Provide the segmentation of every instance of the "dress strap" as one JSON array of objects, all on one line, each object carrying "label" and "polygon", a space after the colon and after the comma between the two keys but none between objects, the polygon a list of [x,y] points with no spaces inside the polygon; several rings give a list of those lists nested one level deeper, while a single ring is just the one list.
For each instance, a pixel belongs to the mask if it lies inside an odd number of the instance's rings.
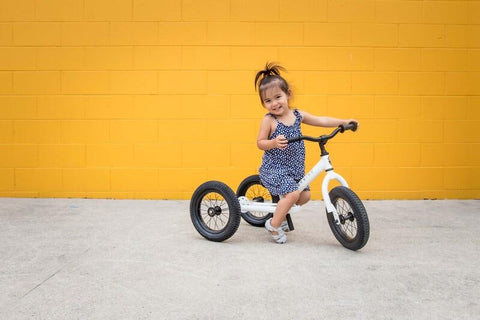
[{"label": "dress strap", "polygon": [[273,117],[277,123],[280,123],[276,116],[270,113],[265,114],[272,117]]}]

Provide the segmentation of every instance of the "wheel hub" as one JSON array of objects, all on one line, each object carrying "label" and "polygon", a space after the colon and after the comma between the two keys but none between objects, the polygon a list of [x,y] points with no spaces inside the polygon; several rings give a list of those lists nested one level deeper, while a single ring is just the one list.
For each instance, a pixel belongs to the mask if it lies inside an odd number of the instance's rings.
[{"label": "wheel hub", "polygon": [[262,203],[264,202],[264,198],[261,196],[256,196],[258,197],[254,197],[252,200],[253,202],[257,202]]},{"label": "wheel hub", "polygon": [[344,223],[348,220],[352,222],[354,221],[354,216],[352,212],[347,212],[349,213],[345,215],[340,215],[339,217],[341,225],[342,224],[346,224]]},{"label": "wheel hub", "polygon": [[209,207],[207,211],[207,212],[210,217],[214,217],[216,215],[220,215],[222,213],[222,209],[218,206],[214,206],[216,207]]}]

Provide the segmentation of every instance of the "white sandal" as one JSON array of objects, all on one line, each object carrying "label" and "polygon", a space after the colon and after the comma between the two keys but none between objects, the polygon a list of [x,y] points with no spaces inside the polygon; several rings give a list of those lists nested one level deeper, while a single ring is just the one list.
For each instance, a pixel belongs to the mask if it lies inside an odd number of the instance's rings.
[{"label": "white sandal", "polygon": [[280,228],[285,232],[289,232],[291,231],[289,227],[288,223],[285,219],[281,224]]},{"label": "white sandal", "polygon": [[[271,223],[272,217],[265,222],[265,227],[270,233],[275,242],[279,244],[282,244],[286,242],[287,238],[286,234],[284,232],[281,227],[277,229],[272,226]],[[272,234],[272,232],[277,232],[278,234],[276,235]]]}]

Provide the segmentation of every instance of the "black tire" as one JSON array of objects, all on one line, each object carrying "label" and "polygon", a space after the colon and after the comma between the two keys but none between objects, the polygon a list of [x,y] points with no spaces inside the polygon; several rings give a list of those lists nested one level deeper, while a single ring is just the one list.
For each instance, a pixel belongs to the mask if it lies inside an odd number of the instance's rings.
[{"label": "black tire", "polygon": [[[240,184],[237,190],[237,197],[246,196],[251,202],[268,202],[277,203],[280,197],[276,196],[272,196],[268,190],[262,185],[259,175],[251,175],[243,180]],[[250,212],[241,212],[242,218],[250,224],[257,227],[264,227],[266,221],[273,216],[273,213],[255,212]]]},{"label": "black tire", "polygon": [[217,181],[208,181],[199,186],[193,194],[190,203],[190,214],[192,222],[197,231],[204,237],[209,240],[219,242],[229,239],[238,229],[240,222],[240,205],[234,192],[224,183]]},{"label": "black tire", "polygon": [[336,224],[332,213],[327,212],[327,217],[331,230],[338,241],[345,247],[355,251],[361,249],[368,242],[370,229],[368,216],[363,204],[356,194],[351,189],[341,186],[339,186],[332,189],[329,193],[330,199],[332,203],[336,208],[340,219],[340,225]]}]

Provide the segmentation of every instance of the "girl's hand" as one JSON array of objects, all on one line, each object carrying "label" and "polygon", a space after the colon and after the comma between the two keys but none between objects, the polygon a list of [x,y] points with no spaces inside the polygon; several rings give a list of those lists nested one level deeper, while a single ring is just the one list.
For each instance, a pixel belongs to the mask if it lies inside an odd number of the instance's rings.
[{"label": "girl's hand", "polygon": [[279,135],[273,140],[275,143],[275,147],[282,150],[286,149],[288,144],[288,140],[286,139],[284,135]]},{"label": "girl's hand", "polygon": [[349,123],[353,122],[357,124],[357,131],[360,125],[359,122],[355,119],[349,119],[348,121],[347,119],[345,124],[349,124]]}]

